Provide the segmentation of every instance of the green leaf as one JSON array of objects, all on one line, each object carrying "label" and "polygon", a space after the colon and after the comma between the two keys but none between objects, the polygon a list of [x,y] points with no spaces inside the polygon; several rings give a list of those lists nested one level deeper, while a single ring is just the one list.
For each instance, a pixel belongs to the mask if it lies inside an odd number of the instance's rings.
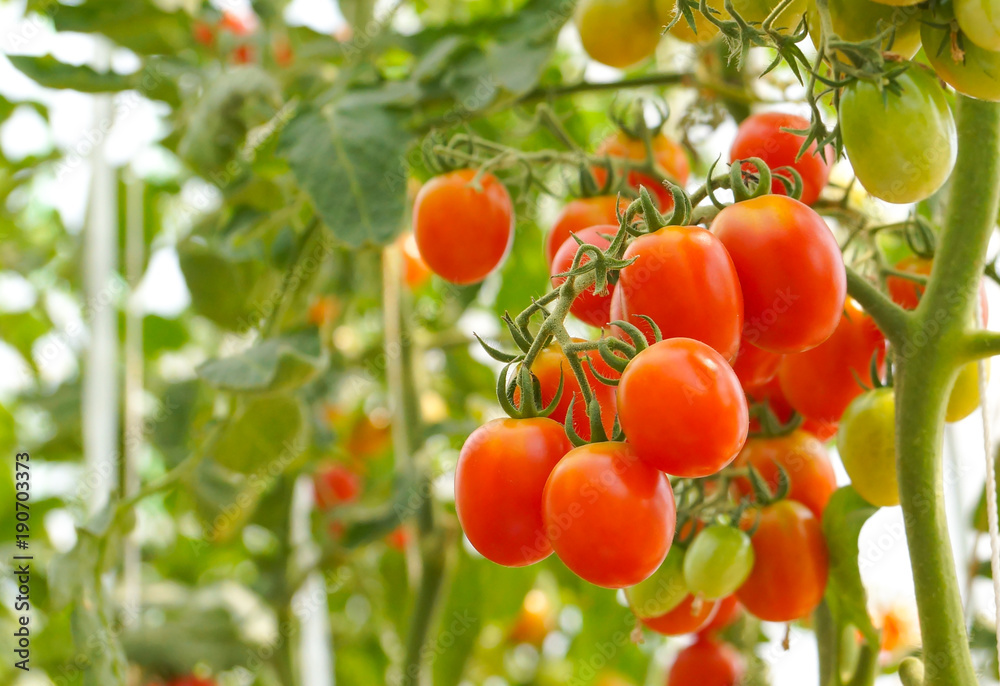
[{"label": "green leaf", "polygon": [[254,472],[274,473],[288,468],[305,448],[306,428],[305,415],[300,402],[291,396],[263,396],[251,400],[240,410],[213,447],[212,454],[217,463],[231,470],[246,474]]},{"label": "green leaf", "polygon": [[15,67],[41,85],[49,88],[74,90],[89,93],[118,92],[132,88],[130,76],[109,72],[98,72],[86,65],[77,66],[63,63],[49,54],[40,57],[21,55],[12,55],[7,57]]},{"label": "green leaf", "polygon": [[856,627],[872,645],[878,645],[879,637],[867,610],[867,595],[861,580],[858,558],[859,554],[858,536],[864,524],[878,509],[866,501],[849,485],[837,490],[831,497],[823,514],[822,528],[827,542],[830,560],[830,571],[826,594],[826,598],[840,627],[850,624]]},{"label": "green leaf", "polygon": [[326,360],[321,350],[318,331],[314,328],[258,342],[243,353],[222,359],[209,360],[198,367],[197,374],[209,384],[221,390],[240,392],[257,392],[289,390],[300,386],[315,377],[326,366]]},{"label": "green leaf", "polygon": [[47,15],[51,14],[56,30],[86,33],[100,33],[116,43],[142,55],[156,54],[173,55],[192,44],[191,23],[188,13],[182,11],[165,12],[150,0],[89,0],[75,5],[59,4],[57,11],[52,11],[50,3],[41,3],[41,13]]},{"label": "green leaf", "polygon": [[335,103],[319,108],[303,107],[280,135],[279,153],[286,157],[298,181],[311,197],[324,223],[338,239],[352,247],[359,247],[367,243],[382,245],[392,242],[402,229],[406,195],[405,172],[402,164],[411,136],[402,127],[400,114],[381,107],[371,106],[343,107]]}]

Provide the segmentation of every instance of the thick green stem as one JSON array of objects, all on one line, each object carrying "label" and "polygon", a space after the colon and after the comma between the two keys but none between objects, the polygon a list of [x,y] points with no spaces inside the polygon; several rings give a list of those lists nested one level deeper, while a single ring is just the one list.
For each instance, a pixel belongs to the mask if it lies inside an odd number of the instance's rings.
[{"label": "thick green stem", "polygon": [[905,339],[897,349],[898,366],[896,380],[897,464],[900,496],[910,550],[923,644],[924,686],[972,686],[977,683],[970,654],[954,558],[950,542],[943,498],[942,449],[946,402],[959,367],[983,268],[987,243],[995,225],[1000,194],[1000,106],[958,96],[957,115],[959,149],[946,218],[927,290],[907,327]]}]

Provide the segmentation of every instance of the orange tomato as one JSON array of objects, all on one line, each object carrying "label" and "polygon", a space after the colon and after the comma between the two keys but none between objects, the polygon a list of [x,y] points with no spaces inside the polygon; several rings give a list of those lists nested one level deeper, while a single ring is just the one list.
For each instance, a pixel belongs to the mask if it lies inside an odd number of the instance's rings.
[{"label": "orange tomato", "polygon": [[[666,176],[677,184],[683,186],[687,181],[690,174],[690,165],[687,154],[682,146],[660,132],[652,138],[652,150],[654,162]],[[647,158],[646,146],[642,140],[630,137],[622,131],[618,131],[600,144],[596,151],[596,155],[628,160],[632,162],[644,162]],[[661,210],[667,210],[673,206],[672,196],[662,184],[653,177],[638,171],[628,171],[625,182],[636,191],[642,185],[657,199]],[[607,178],[607,171],[602,167],[595,167],[592,171],[599,186],[603,186]]]},{"label": "orange tomato", "polygon": [[660,634],[670,636],[678,636],[697,632],[705,628],[714,618],[718,610],[720,601],[701,600],[692,595],[688,595],[675,609],[661,616],[652,618],[641,618],[640,621],[647,627]]},{"label": "orange tomato", "polygon": [[589,227],[599,225],[614,225],[617,231],[616,196],[597,196],[595,197],[574,199],[565,205],[556,219],[547,237],[545,246],[547,262],[551,266],[556,253],[571,235]]}]

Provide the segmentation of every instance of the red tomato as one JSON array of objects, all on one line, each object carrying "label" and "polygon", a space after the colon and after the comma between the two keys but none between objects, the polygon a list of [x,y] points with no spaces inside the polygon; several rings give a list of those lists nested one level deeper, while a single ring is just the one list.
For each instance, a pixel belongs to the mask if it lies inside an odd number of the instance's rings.
[{"label": "red tomato", "polygon": [[737,686],[744,677],[745,667],[742,657],[733,647],[726,643],[720,643],[708,638],[699,637],[695,643],[679,652],[669,674],[667,686]]},{"label": "red tomato", "polygon": [[[803,187],[801,201],[808,205],[814,204],[828,180],[831,165],[835,158],[835,151],[831,145],[825,149],[825,160],[817,154],[816,142],[812,142],[802,157],[796,159],[805,137],[781,129],[805,130],[810,128],[810,121],[800,116],[776,112],[766,112],[752,115],[741,123],[730,152],[730,161],[755,157],[762,159],[772,170],[773,175],[782,175],[791,180],[791,175],[783,171],[775,171],[777,167],[785,166],[794,168],[802,178]],[[780,195],[787,195],[784,184],[773,178],[771,192]],[[744,170],[756,171],[752,164],[744,164]]]},{"label": "red tomato", "polygon": [[[603,225],[614,225],[617,232],[616,196],[598,196],[596,197],[575,199],[569,202],[562,210],[556,219],[546,239],[546,255],[547,263],[551,265],[556,253],[572,234],[592,226]],[[623,199],[623,211],[628,202]]]},{"label": "red tomato", "polygon": [[822,602],[828,575],[828,552],[819,521],[807,507],[795,501],[783,500],[763,508],[760,512],[759,524],[752,538],[755,555],[755,566],[750,576],[736,594],[749,613],[765,621],[788,622],[808,616]]},{"label": "red tomato", "polygon": [[[570,312],[582,321],[598,328],[605,327],[609,323],[611,303],[614,285],[609,283],[607,295],[597,295],[593,286],[578,296],[571,305]],[[598,225],[576,232],[576,238],[605,251],[612,241],[607,236],[614,237],[618,229],[616,225]],[[579,246],[573,237],[567,239],[557,252],[550,269],[552,275],[566,272],[570,270]],[[555,288],[567,280],[563,277],[557,278],[550,279]],[[585,257],[581,263],[589,262],[589,257]]]},{"label": "red tomato", "polygon": [[542,517],[542,496],[546,481],[553,468],[571,447],[562,426],[549,418],[499,419],[491,421],[475,430],[466,441],[460,453],[455,476],[455,502],[458,518],[469,541],[483,556],[498,564],[513,567],[525,566],[542,560],[552,552]]},{"label": "red tomato", "polygon": [[708,635],[719,632],[724,630],[736,622],[743,612],[743,608],[735,595],[731,595],[718,601],[718,608],[716,613],[712,620],[700,630],[700,635]]},{"label": "red tomato", "polygon": [[[887,276],[886,285],[892,300],[905,309],[911,310],[916,308],[925,289],[924,285],[915,282],[898,276]],[[915,256],[909,256],[897,263],[895,269],[901,271],[918,275],[929,276],[933,265],[932,260]],[[988,300],[985,286],[981,284],[979,294],[982,321],[984,328],[988,322]]]},{"label": "red tomato", "polygon": [[246,44],[235,47],[231,52],[230,57],[231,61],[237,64],[249,64],[255,61],[255,52],[253,46]]},{"label": "red tomato", "polygon": [[331,464],[322,467],[316,471],[313,477],[316,504],[319,510],[328,510],[340,504],[356,501],[361,489],[361,481],[359,475],[347,467],[339,464]]},{"label": "red tomato", "polygon": [[622,375],[618,389],[619,422],[630,444],[645,462],[669,474],[682,477],[704,477],[718,472],[735,458],[746,440],[748,429],[748,410],[745,396],[735,375],[723,357],[703,343],[688,338],[673,338],[661,341],[642,351],[631,360]]},{"label": "red tomato", "polygon": [[776,376],[782,356],[759,348],[742,339],[736,358],[733,363],[732,367],[743,387],[748,392],[760,387],[769,382]]},{"label": "red tomato", "polygon": [[[837,487],[836,477],[825,447],[819,438],[799,428],[784,436],[749,439],[734,463],[738,466],[752,465],[763,477],[773,491],[779,483],[779,466],[783,468],[790,480],[789,499],[802,503],[811,510],[817,519],[822,519],[822,513],[830,497]],[[748,496],[753,493],[749,479],[739,478],[734,481],[735,490],[741,496]]]},{"label": "red tomato", "polygon": [[230,11],[224,11],[219,25],[221,29],[226,30],[238,36],[247,36],[253,33],[257,27],[257,22],[256,15],[250,13],[240,14]]},{"label": "red tomato", "polygon": [[504,185],[490,173],[483,174],[479,180],[482,190],[478,190],[470,184],[476,175],[476,170],[466,169],[438,176],[427,182],[418,192],[413,209],[414,234],[420,254],[430,269],[446,280],[456,284],[469,284],[481,281],[502,263],[513,241],[513,210],[511,200]]},{"label": "red tomato", "polygon": [[661,330],[663,338],[686,337],[704,342],[716,350],[727,360],[733,359],[738,351],[743,327],[743,298],[736,270],[723,244],[712,233],[698,227],[670,226],[640,237],[631,243],[624,253],[624,259],[637,258],[635,262],[621,270],[612,305],[612,318],[627,321],[639,327],[652,342],[651,329],[646,322],[634,315],[650,316]]},{"label": "red tomato", "polygon": [[406,527],[401,525],[386,536],[385,540],[388,546],[396,550],[401,552],[405,550],[411,538],[410,532]]},{"label": "red tomato", "polygon": [[[549,539],[558,556],[568,568],[586,581],[607,588],[621,588],[634,585],[649,577],[663,563],[672,542],[676,521],[675,503],[670,485],[664,475],[642,462],[628,443],[606,442],[583,445],[572,450],[554,468],[545,486],[542,510]],[[509,472],[509,462],[505,462],[504,472]]]},{"label": "red tomato", "polygon": [[873,321],[853,299],[847,299],[840,323],[832,336],[821,345],[809,351],[793,355],[786,355],[779,368],[779,379],[783,395],[794,409],[807,418],[828,423],[837,423],[850,401],[864,390],[858,380],[869,383],[871,358],[877,354],[880,369],[884,368],[885,339]]},{"label": "red tomato", "polygon": [[[575,399],[573,403],[573,426],[578,435],[587,440],[591,437],[589,418],[580,387],[562,350],[556,345],[551,345],[541,351],[532,365],[532,372],[538,379],[541,389],[542,403],[545,407],[552,401],[558,389],[561,375],[563,382],[563,393],[559,402],[548,417],[564,425],[571,398]],[[594,396],[601,406],[602,422],[609,437],[613,431],[615,417],[617,408],[615,387],[603,384],[594,377],[585,359],[581,359]],[[591,351],[586,354],[592,362],[598,373],[607,378],[615,378],[619,375],[605,363],[597,351]],[[520,406],[520,389],[514,389],[514,404]]]},{"label": "red tomato", "polygon": [[[686,183],[690,174],[690,166],[687,155],[682,146],[661,133],[653,137],[652,142],[653,156],[656,164],[671,180],[682,186]],[[642,140],[628,137],[624,132],[619,131],[602,142],[596,151],[597,156],[605,156],[639,162],[647,160],[646,147]],[[673,198],[666,188],[653,177],[636,171],[629,171],[625,180],[629,186],[637,190],[640,186],[644,186],[658,202],[661,211],[673,207]],[[608,175],[604,168],[596,167],[593,172],[599,186],[603,186]]]},{"label": "red tomato", "polygon": [[770,351],[780,353],[800,352],[815,347],[827,339],[837,326],[846,296],[846,274],[840,249],[828,226],[816,212],[799,201],[783,196],[768,195],[732,205],[721,211],[712,224],[712,230],[729,252],[738,275],[743,295],[745,315],[744,336],[748,342]]},{"label": "red tomato", "polygon": [[207,23],[200,21],[194,21],[192,29],[193,37],[198,43],[206,47],[212,47],[215,42],[215,31],[212,26]]},{"label": "red tomato", "polygon": [[641,618],[640,621],[649,628],[658,633],[669,636],[678,636],[697,632],[707,626],[716,615],[720,601],[711,601],[697,598],[693,595],[688,595],[676,608],[661,616],[652,618]]},{"label": "red tomato", "polygon": [[[782,392],[779,378],[776,376],[765,384],[748,392],[748,399],[752,402],[766,402],[771,411],[780,423],[787,423],[792,417],[795,411],[785,398]],[[805,417],[799,428],[815,436],[825,443],[837,434],[838,423],[818,420]],[[756,418],[750,418],[750,432],[760,432],[760,424]]]},{"label": "red tomato", "polygon": [[197,676],[186,676],[173,679],[168,682],[168,686],[216,686],[216,682],[212,679],[196,677]]}]

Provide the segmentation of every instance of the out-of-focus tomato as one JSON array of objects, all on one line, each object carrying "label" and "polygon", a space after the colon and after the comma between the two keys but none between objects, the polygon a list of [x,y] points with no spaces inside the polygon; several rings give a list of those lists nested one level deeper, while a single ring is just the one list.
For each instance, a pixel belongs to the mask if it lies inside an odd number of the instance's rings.
[{"label": "out-of-focus tomato", "polygon": [[545,558],[552,552],[542,517],[542,495],[547,478],[560,459],[570,450],[571,446],[561,425],[548,418],[498,419],[481,426],[468,437],[460,453],[455,476],[455,502],[458,518],[469,541],[485,557],[498,564],[514,567],[526,566]]},{"label": "out-of-focus tomato", "polygon": [[[830,497],[837,488],[836,477],[825,447],[819,438],[802,429],[797,429],[783,436],[750,438],[737,458],[734,465],[742,467],[752,465],[761,475],[773,491],[778,486],[780,473],[779,466],[784,470],[790,481],[788,498],[802,503],[811,510],[818,519],[822,519],[822,513]],[[740,477],[733,482],[736,493],[743,497],[751,495],[753,491],[749,479]]]},{"label": "out-of-focus tomato", "polygon": [[664,475],[641,461],[628,443],[606,442],[579,446],[569,452],[554,468],[545,486],[542,509],[547,534],[556,553],[569,569],[590,583],[608,588],[622,588],[636,585],[653,574],[665,559],[672,542],[676,520],[675,502],[670,485]]},{"label": "out-of-focus tomato", "polygon": [[[531,370],[540,383],[542,406],[547,406],[554,398],[562,377],[563,392],[559,402],[548,417],[563,424],[573,398],[573,426],[578,435],[588,441],[591,435],[589,418],[580,386],[562,350],[555,344],[543,349],[533,362]],[[617,407],[615,387],[603,384],[596,379],[585,359],[581,359],[595,399],[601,406],[602,423],[609,437],[613,431]],[[609,367],[597,351],[589,351],[586,355],[600,375],[609,378],[616,378],[619,374]],[[520,406],[520,389],[514,389],[514,404]]]},{"label": "out-of-focus tomato", "polygon": [[215,29],[208,23],[201,21],[194,21],[192,28],[193,38],[200,44],[206,47],[212,47],[215,42]]},{"label": "out-of-focus tomato", "polygon": [[338,299],[331,295],[320,296],[315,298],[309,307],[307,317],[309,323],[319,327],[323,327],[332,323],[340,313],[341,308]]},{"label": "out-of-focus tomato", "polygon": [[853,299],[847,299],[840,323],[832,336],[820,346],[806,352],[785,356],[780,366],[778,375],[783,395],[794,409],[808,418],[827,423],[837,423],[849,403],[864,390],[860,382],[870,378],[870,365],[872,357],[877,355],[879,370],[884,370],[885,339],[873,321]]},{"label": "out-of-focus tomato", "polygon": [[387,545],[395,550],[402,552],[406,549],[411,539],[411,534],[406,526],[401,525],[386,536],[385,541]]},{"label": "out-of-focus tomato", "polygon": [[867,501],[878,506],[891,506],[899,504],[895,442],[895,400],[892,388],[880,388],[863,393],[853,400],[843,414],[837,439],[838,452],[855,490]]},{"label": "out-of-focus tomato", "polygon": [[748,429],[748,410],[745,396],[735,374],[721,355],[705,344],[688,338],[671,338],[656,343],[642,351],[631,360],[622,375],[618,388],[619,423],[635,453],[648,464],[671,475],[686,477],[704,477],[718,472],[735,458],[746,440]]},{"label": "out-of-focus tomato", "polygon": [[740,345],[739,350],[732,366],[745,391],[750,392],[768,383],[776,376],[782,355],[761,349],[742,339]]},{"label": "out-of-focus tomato", "polygon": [[555,610],[551,601],[546,593],[539,589],[533,589],[526,594],[520,610],[510,630],[509,637],[512,642],[519,643],[526,643],[540,647],[548,634],[555,626]]},{"label": "out-of-focus tomato", "polygon": [[659,26],[651,2],[647,0],[583,0],[577,4],[574,18],[584,49],[591,58],[606,65],[618,68],[624,68],[645,60],[655,52],[660,38]]},{"label": "out-of-focus tomato", "polygon": [[[575,199],[566,204],[557,217],[546,239],[546,260],[551,265],[556,253],[572,234],[593,226],[604,225],[613,225],[617,231],[616,196],[595,196],[597,197]],[[628,201],[623,200],[623,206]]]},{"label": "out-of-focus tomato", "polygon": [[737,621],[743,612],[743,608],[736,596],[737,595],[731,595],[719,601],[717,611],[715,616],[706,626],[701,629],[700,634],[703,635],[717,633],[726,629]]},{"label": "out-of-focus tomato", "polygon": [[[826,147],[825,158],[817,154],[817,147],[814,141],[802,156],[797,156],[805,138],[784,129],[805,130],[810,127],[810,121],[800,116],[777,112],[766,112],[752,115],[741,123],[730,151],[730,162],[755,156],[761,159],[771,168],[773,175],[782,175],[791,181],[792,176],[784,171],[777,171],[778,167],[792,167],[800,174],[803,186],[801,201],[809,206],[818,199],[828,180],[831,165],[835,159],[835,152],[831,145]],[[771,192],[781,195],[787,195],[785,185],[775,177],[772,182]],[[744,169],[756,171],[752,164],[744,164]]]},{"label": "out-of-focus tomato", "polygon": [[252,45],[246,44],[238,46],[231,51],[230,56],[231,61],[236,64],[249,64],[254,62],[256,58],[256,53]]},{"label": "out-of-focus tomato", "polygon": [[752,573],[737,593],[737,597],[751,614],[766,621],[788,622],[808,616],[821,602],[825,591],[828,574],[828,552],[819,521],[807,507],[795,501],[783,500],[761,509],[758,526],[752,537],[756,560]]},{"label": "out-of-focus tomato", "polygon": [[433,273],[421,256],[413,233],[401,234],[398,240],[403,260],[403,275],[405,283],[412,289],[417,289],[424,285]]},{"label": "out-of-focus tomato", "polygon": [[[665,135],[661,133],[652,138],[652,151],[655,164],[670,180],[682,186],[686,183],[690,174],[690,164],[686,153],[682,146]],[[644,162],[647,158],[646,146],[642,140],[629,137],[623,132],[619,131],[601,143],[596,151],[597,155],[628,160],[634,162]],[[662,211],[673,207],[673,198],[664,186],[653,177],[638,171],[629,171],[626,177],[626,183],[632,188],[638,190],[640,186],[645,187],[657,200]],[[599,186],[603,186],[607,177],[607,171],[602,167],[595,167],[593,172]]]},{"label": "out-of-focus tomato", "polygon": [[647,618],[639,618],[642,624],[660,634],[670,636],[678,636],[698,632],[710,623],[718,610],[718,601],[705,600],[697,598],[693,595],[688,595],[675,609],[659,617]]},{"label": "out-of-focus tomato", "polygon": [[896,81],[902,89],[898,92],[883,89],[868,81],[856,80],[846,87],[840,101],[839,111],[844,147],[859,182],[872,195],[890,203],[912,203],[925,199],[941,188],[950,175],[957,157],[957,137],[955,123],[943,89],[930,71],[912,64]]},{"label": "out-of-focus tomato", "polygon": [[191,675],[188,676],[180,677],[173,679],[168,682],[168,686],[216,686],[216,682],[211,679],[198,677]]},{"label": "out-of-focus tomato", "polygon": [[273,43],[273,55],[277,65],[284,68],[291,66],[294,61],[294,52],[287,38],[280,38]]},{"label": "out-of-focus tomato", "polygon": [[743,299],[739,280],[733,262],[721,241],[712,233],[698,227],[684,226],[669,226],[634,240],[625,251],[624,259],[636,258],[634,262],[620,271],[611,313],[612,318],[626,321],[641,329],[652,343],[652,331],[648,324],[635,315],[648,315],[658,326],[664,339],[679,337],[691,338],[705,343],[717,351],[727,360],[733,359],[738,351],[743,327]]},{"label": "out-of-focus tomato", "polygon": [[[893,24],[896,28],[891,51],[906,58],[912,58],[920,48],[920,20],[921,12],[915,8],[898,9],[867,0],[829,0],[828,5],[834,33],[845,41],[861,42],[873,39],[883,33],[886,27]],[[821,40],[820,19],[815,0],[809,0],[807,15],[809,30],[814,45],[819,45]],[[890,49],[886,39],[883,48]]]},{"label": "out-of-focus tomato", "polygon": [[[618,230],[617,225],[598,225],[578,231],[575,236],[567,239],[557,252],[550,269],[553,287],[557,287],[566,281],[566,277],[555,277],[556,274],[564,273],[572,269],[573,262],[579,248],[578,239],[587,244],[593,245],[603,250],[607,249]],[[569,311],[582,321],[598,328],[605,327],[609,321],[614,284],[608,283],[607,294],[597,295],[594,285],[579,295],[573,302]],[[581,265],[590,261],[590,257],[584,256]]]},{"label": "out-of-focus tomato", "polygon": [[502,183],[490,173],[484,173],[478,180],[481,190],[471,185],[476,176],[476,170],[467,169],[452,172],[435,177],[426,183],[417,194],[413,211],[414,236],[421,256],[432,271],[446,280],[456,284],[469,284],[481,281],[500,265],[509,251],[513,238],[513,209],[510,197]]},{"label": "out-of-focus tomato", "polygon": [[713,222],[712,230],[728,251],[736,270],[742,291],[745,321],[743,335],[747,342],[775,353],[794,353],[814,348],[830,337],[839,322],[846,294],[846,272],[838,244],[822,217],[802,202],[783,196],[767,195],[734,204],[721,211]]},{"label": "out-of-focus tomato", "polygon": [[670,671],[666,686],[737,686],[743,679],[745,672],[744,661],[738,652],[730,645],[705,637],[699,637],[695,643],[679,652]]},{"label": "out-of-focus tomato", "polygon": [[[748,401],[755,403],[765,403],[778,421],[783,424],[791,420],[795,411],[785,398],[781,389],[780,380],[777,375],[766,383],[748,392]],[[823,421],[805,417],[801,423],[800,428],[816,437],[821,441],[825,442],[835,436],[839,425],[835,422]],[[750,418],[750,432],[755,433],[761,430],[760,422],[754,417]]]},{"label": "out-of-focus tomato", "polygon": [[357,499],[361,489],[361,480],[358,474],[346,466],[339,464],[329,464],[321,467],[314,473],[313,478],[316,506],[321,510],[328,510],[338,505],[353,502]]},{"label": "out-of-focus tomato", "polygon": [[258,26],[258,21],[256,15],[251,12],[244,12],[224,11],[219,25],[220,28],[230,32],[237,36],[248,36],[254,33]]}]

